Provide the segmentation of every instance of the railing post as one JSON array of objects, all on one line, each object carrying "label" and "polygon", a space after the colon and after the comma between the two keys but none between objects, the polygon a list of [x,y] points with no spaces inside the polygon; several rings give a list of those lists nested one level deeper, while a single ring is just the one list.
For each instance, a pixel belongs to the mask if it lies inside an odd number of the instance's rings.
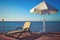
[{"label": "railing post", "polygon": [[4,34],[4,19],[2,19],[2,31]]}]

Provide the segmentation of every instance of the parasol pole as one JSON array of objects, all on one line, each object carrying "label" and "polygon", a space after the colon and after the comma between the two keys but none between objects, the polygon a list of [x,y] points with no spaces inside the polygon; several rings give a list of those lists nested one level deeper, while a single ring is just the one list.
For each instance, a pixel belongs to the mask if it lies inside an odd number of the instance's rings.
[{"label": "parasol pole", "polygon": [[46,20],[47,19],[43,19],[43,31],[45,32],[46,31],[45,26],[46,28],[46,22],[45,24]]}]

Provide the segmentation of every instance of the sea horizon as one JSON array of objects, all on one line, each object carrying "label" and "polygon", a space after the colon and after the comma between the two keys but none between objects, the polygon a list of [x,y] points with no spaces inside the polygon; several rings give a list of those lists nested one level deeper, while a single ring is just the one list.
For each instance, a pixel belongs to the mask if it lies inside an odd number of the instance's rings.
[{"label": "sea horizon", "polygon": [[[2,21],[3,20],[0,21],[1,23]],[[5,19],[4,21],[6,21]],[[42,21],[44,21],[43,19]],[[9,19],[9,21],[10,21],[10,20]],[[12,19],[12,21],[13,21],[13,20]],[[41,21],[41,20],[40,19],[40,21]],[[47,20],[46,19],[46,21],[47,21]],[[55,21],[55,20],[54,19],[54,21]],[[32,22],[32,21],[31,20],[31,22]]]},{"label": "sea horizon", "polygon": [[[23,27],[23,26],[26,21],[4,21],[4,27],[5,32],[11,31],[17,28],[18,27]],[[46,21],[46,26],[45,24],[46,28],[46,32],[60,32],[60,21]],[[43,30],[43,22],[41,21],[31,21],[31,28],[30,28],[32,32],[40,32],[38,31]],[[2,30],[3,22],[1,20],[0,22],[0,32],[2,32]],[[7,28],[8,28],[8,29],[7,30]]]}]

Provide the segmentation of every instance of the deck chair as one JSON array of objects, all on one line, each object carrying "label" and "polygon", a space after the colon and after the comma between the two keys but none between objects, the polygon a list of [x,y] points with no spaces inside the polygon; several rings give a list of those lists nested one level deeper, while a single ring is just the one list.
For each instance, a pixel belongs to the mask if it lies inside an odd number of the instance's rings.
[{"label": "deck chair", "polygon": [[[13,34],[20,33],[17,37],[18,38],[23,34],[21,33],[29,32],[31,35],[32,33],[30,30],[30,26],[31,22],[25,22],[23,27],[17,27],[16,30],[11,31],[4,34],[7,36],[13,37]],[[17,30],[20,29],[22,30]]]}]

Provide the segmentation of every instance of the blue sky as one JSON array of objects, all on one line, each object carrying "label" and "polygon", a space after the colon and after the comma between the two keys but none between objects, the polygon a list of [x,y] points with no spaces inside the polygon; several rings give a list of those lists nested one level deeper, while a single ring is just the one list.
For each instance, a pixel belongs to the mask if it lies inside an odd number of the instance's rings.
[{"label": "blue sky", "polygon": [[60,0],[45,0],[47,2],[52,5],[59,10],[59,12],[56,14],[46,15],[32,14],[30,13],[30,9],[37,5],[38,4],[44,0],[1,0],[0,1],[0,21],[3,19],[5,19],[5,21],[42,21],[44,18],[48,21],[60,21],[60,17],[59,19],[60,16]]}]

